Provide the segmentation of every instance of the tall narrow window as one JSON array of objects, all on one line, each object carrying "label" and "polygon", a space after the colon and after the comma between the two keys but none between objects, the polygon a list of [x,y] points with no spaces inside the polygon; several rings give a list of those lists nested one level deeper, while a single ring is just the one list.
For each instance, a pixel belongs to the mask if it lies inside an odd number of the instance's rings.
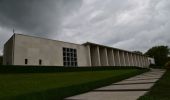
[{"label": "tall narrow window", "polygon": [[43,60],[39,59],[39,65],[42,65],[42,61]]},{"label": "tall narrow window", "polygon": [[28,59],[25,59],[25,64],[28,64]]}]

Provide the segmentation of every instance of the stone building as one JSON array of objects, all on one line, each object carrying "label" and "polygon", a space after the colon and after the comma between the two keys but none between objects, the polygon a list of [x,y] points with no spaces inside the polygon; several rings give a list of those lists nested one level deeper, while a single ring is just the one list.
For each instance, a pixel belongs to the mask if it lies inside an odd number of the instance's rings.
[{"label": "stone building", "polygon": [[79,44],[71,43],[55,40],[48,39],[37,37],[19,34],[15,34],[5,43],[4,48],[3,64],[6,65],[32,65],[53,66],[132,66],[147,67],[151,64],[150,63],[147,56],[129,51],[124,50],[107,46],[88,42],[83,44]]}]

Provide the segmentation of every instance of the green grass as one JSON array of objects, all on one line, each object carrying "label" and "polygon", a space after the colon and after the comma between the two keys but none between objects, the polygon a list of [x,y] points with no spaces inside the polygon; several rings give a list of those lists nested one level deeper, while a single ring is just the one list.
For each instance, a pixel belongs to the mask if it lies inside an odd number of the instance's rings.
[{"label": "green grass", "polygon": [[0,74],[0,100],[7,100],[11,99],[20,100],[50,100],[57,99],[55,100],[61,99],[67,96],[76,95],[74,94],[85,92],[101,86],[107,85],[112,83],[138,74],[144,72],[144,70],[138,69],[124,69],[122,70],[115,70],[95,71],[76,72],[72,72],[52,73],[19,73],[11,74],[13,73]]},{"label": "green grass", "polygon": [[170,70],[167,70],[166,72],[160,80],[152,87],[150,91],[143,96],[138,99],[139,100],[170,100]]}]

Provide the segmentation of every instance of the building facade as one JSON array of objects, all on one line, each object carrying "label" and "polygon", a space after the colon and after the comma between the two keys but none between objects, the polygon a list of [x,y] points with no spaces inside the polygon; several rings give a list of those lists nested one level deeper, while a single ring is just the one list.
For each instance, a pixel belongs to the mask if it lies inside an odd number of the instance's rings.
[{"label": "building facade", "polygon": [[77,44],[60,41],[47,39],[38,37],[30,36],[19,34],[15,34],[5,43],[4,48],[3,64],[6,65],[32,65],[53,66],[131,66],[148,67],[150,64],[148,57],[140,54],[128,51],[115,48],[103,45],[88,42],[83,44]]}]

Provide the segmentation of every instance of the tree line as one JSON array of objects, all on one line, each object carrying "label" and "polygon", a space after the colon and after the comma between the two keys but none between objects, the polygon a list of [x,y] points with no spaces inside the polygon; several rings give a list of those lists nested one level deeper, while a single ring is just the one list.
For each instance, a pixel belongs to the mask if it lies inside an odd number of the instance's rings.
[{"label": "tree line", "polygon": [[170,54],[170,48],[169,50],[168,46],[155,46],[151,48],[144,54],[155,59],[155,66],[160,66],[160,67],[165,65],[169,60],[170,62],[170,56],[169,58]]}]

